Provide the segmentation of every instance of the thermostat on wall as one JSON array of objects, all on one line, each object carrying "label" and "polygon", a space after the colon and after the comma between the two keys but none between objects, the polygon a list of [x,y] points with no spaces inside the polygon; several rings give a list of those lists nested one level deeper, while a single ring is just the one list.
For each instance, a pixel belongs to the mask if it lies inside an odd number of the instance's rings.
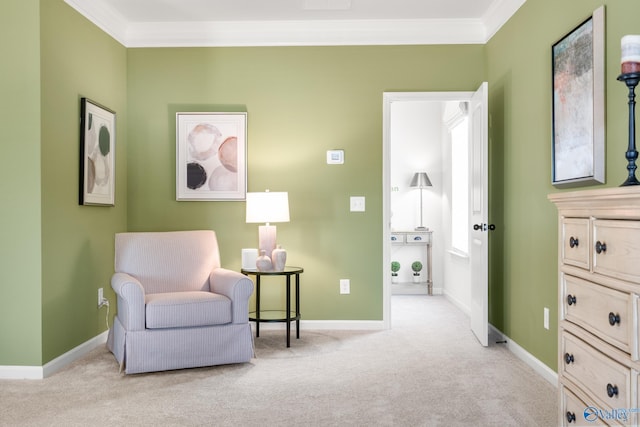
[{"label": "thermostat on wall", "polygon": [[328,150],[327,153],[327,164],[343,164],[344,162],[344,150]]}]

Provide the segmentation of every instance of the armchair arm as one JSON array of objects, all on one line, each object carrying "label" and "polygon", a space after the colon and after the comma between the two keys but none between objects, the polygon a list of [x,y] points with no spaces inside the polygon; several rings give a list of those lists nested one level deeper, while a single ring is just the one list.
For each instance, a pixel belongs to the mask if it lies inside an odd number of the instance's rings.
[{"label": "armchair arm", "polygon": [[141,284],[137,279],[130,275],[125,273],[116,273],[112,276],[111,285],[117,296],[117,307],[118,311],[117,315],[125,330],[129,331],[136,330],[145,330],[145,293]]},{"label": "armchair arm", "polygon": [[246,276],[238,272],[222,268],[215,268],[210,275],[210,288],[212,292],[226,296],[232,300],[232,323],[248,323],[248,303],[254,287],[253,282]]}]

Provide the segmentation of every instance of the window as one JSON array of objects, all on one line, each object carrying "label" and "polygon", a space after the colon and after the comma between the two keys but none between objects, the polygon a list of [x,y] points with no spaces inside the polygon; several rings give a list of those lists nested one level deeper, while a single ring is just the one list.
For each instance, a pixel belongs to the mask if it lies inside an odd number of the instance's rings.
[{"label": "window", "polygon": [[469,143],[468,120],[466,116],[458,120],[450,129],[452,155],[451,156],[452,186],[451,229],[451,242],[453,251],[467,255],[469,248],[468,230],[469,224],[469,209],[468,205],[469,195],[469,182],[468,141]]}]

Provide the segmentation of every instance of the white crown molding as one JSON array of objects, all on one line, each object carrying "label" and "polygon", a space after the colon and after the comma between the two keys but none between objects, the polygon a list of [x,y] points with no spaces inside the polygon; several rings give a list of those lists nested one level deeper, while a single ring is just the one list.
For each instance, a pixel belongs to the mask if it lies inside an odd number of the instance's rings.
[{"label": "white crown molding", "polygon": [[106,33],[122,44],[126,46],[125,36],[128,28],[131,24],[126,21],[121,15],[106,3],[99,1],[73,0],[65,0],[66,3]]},{"label": "white crown molding", "polygon": [[483,20],[486,30],[486,38],[485,43],[489,41],[498,31],[519,9],[527,0],[496,0],[491,6],[484,15]]},{"label": "white crown molding", "polygon": [[331,45],[396,45],[419,44],[465,44],[482,43],[485,34],[483,24],[478,20],[353,20],[334,21],[247,21],[225,22],[199,22],[141,23],[132,25],[127,33],[125,46],[130,47],[247,46],[308,46]]},{"label": "white crown molding", "polygon": [[482,19],[433,20],[429,19],[403,20],[341,20],[295,21],[246,21],[224,22],[128,22],[105,1],[65,0],[66,3],[126,47],[219,47],[242,46],[309,46],[332,45],[417,45],[440,44],[485,44],[526,0],[497,0]]}]

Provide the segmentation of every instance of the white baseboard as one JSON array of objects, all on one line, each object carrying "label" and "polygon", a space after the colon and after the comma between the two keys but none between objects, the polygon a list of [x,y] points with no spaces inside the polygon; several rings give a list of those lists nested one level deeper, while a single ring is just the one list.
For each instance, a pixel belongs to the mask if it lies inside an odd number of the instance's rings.
[{"label": "white baseboard", "polygon": [[558,387],[558,376],[556,372],[551,369],[545,364],[528,352],[523,348],[492,325],[489,324],[490,332],[500,337],[499,340],[506,341],[507,348],[517,357],[529,366],[536,372],[555,387]]},{"label": "white baseboard", "polygon": [[451,293],[444,291],[444,294],[445,298],[460,310],[467,316],[469,317],[471,316],[471,312],[468,306],[464,304],[458,299],[454,297]]},{"label": "white baseboard", "polygon": [[81,344],[53,360],[42,366],[0,366],[0,379],[43,379],[54,374],[90,352],[94,349],[106,343],[108,332],[107,330],[99,335]]}]

